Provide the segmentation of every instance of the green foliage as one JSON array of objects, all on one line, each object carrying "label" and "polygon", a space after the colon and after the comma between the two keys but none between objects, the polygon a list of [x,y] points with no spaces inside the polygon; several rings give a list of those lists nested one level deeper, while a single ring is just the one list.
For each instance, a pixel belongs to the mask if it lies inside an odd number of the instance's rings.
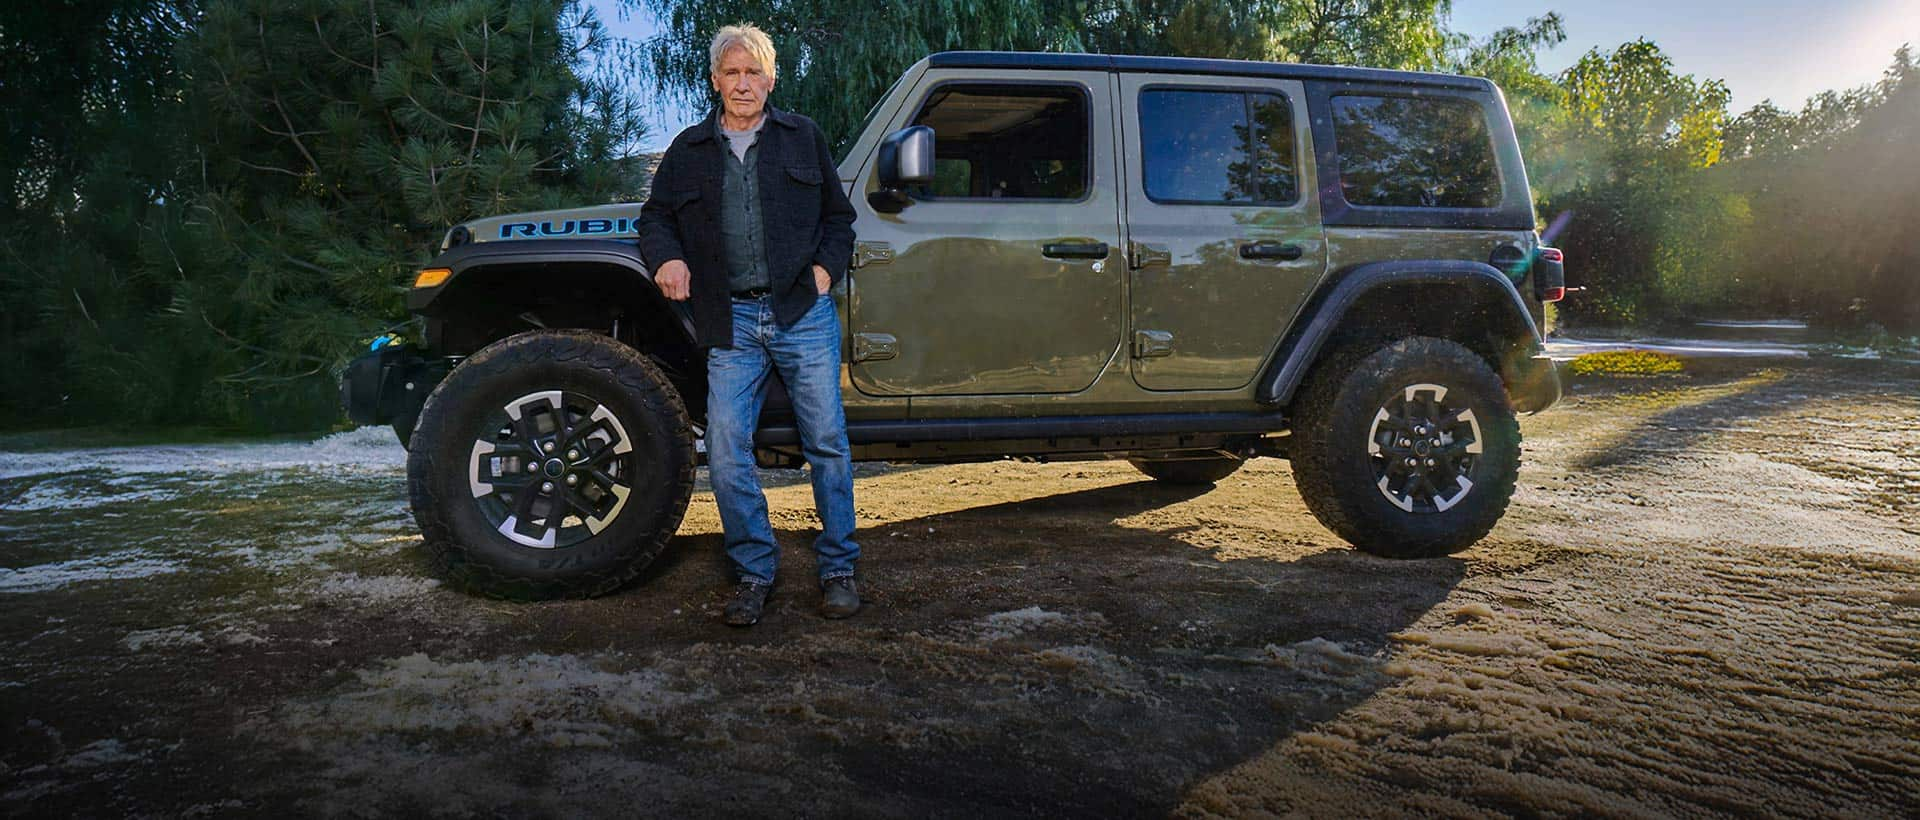
[{"label": "green foliage", "polygon": [[752,22],[769,33],[780,56],[779,79],[771,103],[813,117],[835,143],[848,139],[866,111],[907,67],[931,53],[946,50],[1028,50],[1192,56],[1372,65],[1426,70],[1442,65],[1449,44],[1441,21],[1449,6],[1447,0],[918,0],[796,0],[625,0],[662,20],[660,36],[646,44],[657,88],[665,98],[705,111],[713,107],[707,46],[713,33],[725,23]]},{"label": "green foliage", "polygon": [[1546,194],[1540,205],[1549,214],[1569,213],[1567,232],[1554,238],[1574,262],[1569,278],[1594,288],[1561,306],[1568,321],[1619,323],[1654,319],[1703,300],[1670,290],[1695,278],[1699,257],[1719,250],[1713,231],[1726,229],[1743,219],[1743,204],[1714,200],[1703,188],[1699,170],[1718,162],[1722,146],[1720,132],[1729,93],[1723,82],[1676,74],[1668,57],[1652,42],[1638,39],[1608,53],[1593,49],[1560,76],[1558,83],[1565,92],[1564,118],[1547,127],[1561,140],[1546,162],[1566,190]]},{"label": "green foliage", "polygon": [[1678,374],[1684,370],[1684,361],[1675,356],[1657,352],[1637,350],[1623,350],[1594,353],[1579,356],[1568,364],[1569,372],[1579,376],[1652,376]]},{"label": "green foliage", "polygon": [[834,143],[846,138],[904,69],[931,52],[959,49],[1057,50],[1074,45],[1070,32],[1039,3],[984,0],[798,0],[792,3],[767,0],[631,0],[661,20],[661,33],[647,48],[655,82],[663,97],[703,112],[716,103],[710,83],[709,40],[722,24],[754,22],[772,38],[779,58],[777,82],[770,104],[814,118]]},{"label": "green foliage", "polygon": [[1737,118],[1728,126],[1730,145],[1740,146],[1736,157],[1705,174],[1713,189],[1751,202],[1751,215],[1731,243],[1738,249],[1699,265],[1710,275],[1735,285],[1715,306],[1727,312],[1769,311],[1810,315],[1828,325],[1845,329],[1920,328],[1920,234],[1911,229],[1920,219],[1920,164],[1913,161],[1912,148],[1920,139],[1920,64],[1911,48],[1901,48],[1880,83],[1839,93],[1829,92],[1813,97],[1799,113],[1787,113],[1765,102]]},{"label": "green foliage", "polygon": [[[216,0],[203,6],[124,3],[111,12],[132,21],[73,31],[78,56],[51,74],[72,81],[49,95],[90,115],[103,99],[120,102],[99,119],[96,150],[63,165],[58,151],[32,155],[10,177],[13,210],[46,215],[30,242],[8,239],[1,276],[30,295],[34,315],[7,318],[6,337],[26,344],[10,363],[33,360],[42,377],[7,397],[15,419],[214,422],[314,428],[335,418],[334,372],[362,339],[407,321],[401,302],[406,282],[448,225],[485,213],[636,198],[644,185],[623,161],[643,137],[636,105],[610,78],[584,72],[611,44],[592,14],[569,0],[464,0],[448,3],[347,0]],[[157,38],[117,47],[124,27],[157,18],[176,23]],[[125,67],[155,90],[137,95],[127,91]],[[48,180],[73,181],[74,194],[48,188]],[[44,135],[28,135],[30,144],[60,145]],[[10,124],[24,103],[8,99]]]}]

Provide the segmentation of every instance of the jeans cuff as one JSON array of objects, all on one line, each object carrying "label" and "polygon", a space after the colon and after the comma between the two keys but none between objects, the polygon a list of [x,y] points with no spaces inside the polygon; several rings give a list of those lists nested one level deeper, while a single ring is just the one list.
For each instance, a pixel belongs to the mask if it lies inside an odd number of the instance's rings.
[{"label": "jeans cuff", "polygon": [[853,577],[857,574],[852,570],[845,570],[826,573],[820,576],[820,580],[823,582],[839,578],[848,578]]},{"label": "jeans cuff", "polygon": [[753,583],[762,585],[771,586],[773,582],[771,579],[762,579],[754,576],[743,574],[737,574],[737,583]]}]

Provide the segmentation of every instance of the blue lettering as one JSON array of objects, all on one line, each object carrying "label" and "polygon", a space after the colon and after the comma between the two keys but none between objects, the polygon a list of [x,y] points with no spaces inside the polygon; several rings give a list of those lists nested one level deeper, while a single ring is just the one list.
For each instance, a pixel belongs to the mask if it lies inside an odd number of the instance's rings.
[{"label": "blue lettering", "polygon": [[505,223],[501,225],[499,239],[511,239],[516,230],[524,237],[531,237],[536,235],[536,224],[528,222],[522,223]]},{"label": "blue lettering", "polygon": [[576,223],[572,220],[567,220],[562,223],[560,228],[556,229],[553,222],[543,222],[540,227],[541,234],[547,236],[560,236],[574,233],[576,228]]},{"label": "blue lettering", "polygon": [[612,232],[613,226],[612,221],[607,219],[590,219],[579,222],[579,234],[599,234]]}]

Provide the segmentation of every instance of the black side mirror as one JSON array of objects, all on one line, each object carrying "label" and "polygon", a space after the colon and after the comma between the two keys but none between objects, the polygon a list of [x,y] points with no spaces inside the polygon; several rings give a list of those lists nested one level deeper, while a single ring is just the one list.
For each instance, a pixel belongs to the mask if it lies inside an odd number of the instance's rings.
[{"label": "black side mirror", "polygon": [[934,130],[927,126],[913,126],[892,133],[883,139],[878,150],[877,172],[880,189],[869,194],[869,203],[877,211],[885,213],[897,213],[912,202],[905,191],[906,187],[930,184],[934,177]]}]

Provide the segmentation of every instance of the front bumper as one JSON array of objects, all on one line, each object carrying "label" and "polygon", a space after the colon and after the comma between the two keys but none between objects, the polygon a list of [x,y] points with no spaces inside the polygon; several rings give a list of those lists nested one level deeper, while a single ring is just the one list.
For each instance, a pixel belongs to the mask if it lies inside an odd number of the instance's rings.
[{"label": "front bumper", "polygon": [[340,400],[351,420],[360,425],[388,424],[416,415],[428,395],[449,370],[444,362],[423,356],[413,347],[401,344],[389,344],[357,357],[346,368],[340,387]]}]

